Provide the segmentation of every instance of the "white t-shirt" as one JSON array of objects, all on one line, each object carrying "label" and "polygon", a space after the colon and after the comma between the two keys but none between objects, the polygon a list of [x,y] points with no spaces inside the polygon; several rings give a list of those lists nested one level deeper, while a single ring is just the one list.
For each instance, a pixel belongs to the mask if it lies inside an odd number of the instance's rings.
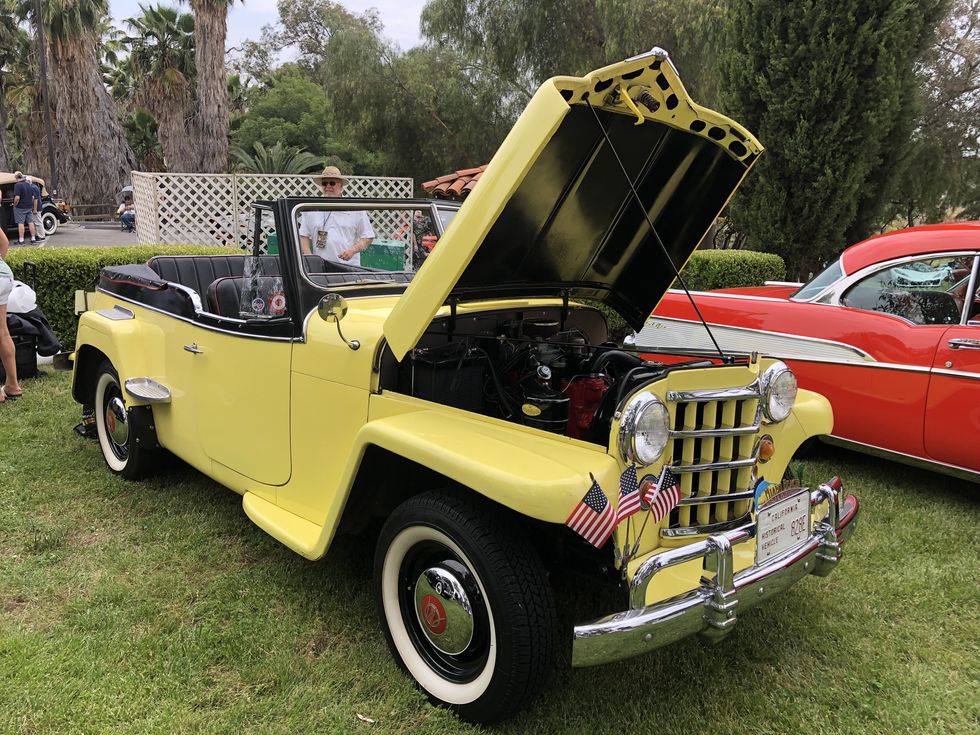
[{"label": "white t-shirt", "polygon": [[344,261],[339,257],[340,253],[348,249],[360,239],[365,237],[373,239],[375,235],[366,211],[338,211],[306,212],[302,214],[300,226],[300,235],[309,238],[313,253],[324,259],[359,266],[360,262],[359,253],[354,255],[350,260]]}]

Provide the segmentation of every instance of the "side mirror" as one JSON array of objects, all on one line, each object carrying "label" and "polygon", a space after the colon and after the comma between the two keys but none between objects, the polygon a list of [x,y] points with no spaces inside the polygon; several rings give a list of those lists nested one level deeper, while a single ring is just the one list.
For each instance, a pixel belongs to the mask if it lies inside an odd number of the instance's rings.
[{"label": "side mirror", "polygon": [[327,322],[333,322],[337,323],[338,334],[348,347],[353,350],[359,349],[360,345],[359,340],[353,340],[349,341],[344,337],[340,328],[340,322],[346,315],[348,308],[346,300],[342,295],[331,293],[322,297],[318,305],[318,313],[321,319]]},{"label": "side mirror", "polygon": [[324,321],[331,322],[338,322],[343,319],[346,314],[348,309],[346,300],[343,296],[333,293],[324,295],[318,305],[318,314]]}]

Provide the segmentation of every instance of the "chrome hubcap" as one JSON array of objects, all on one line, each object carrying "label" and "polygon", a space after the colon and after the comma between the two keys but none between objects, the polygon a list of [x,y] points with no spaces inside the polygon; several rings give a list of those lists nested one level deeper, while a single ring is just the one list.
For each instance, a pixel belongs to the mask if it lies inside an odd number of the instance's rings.
[{"label": "chrome hubcap", "polygon": [[442,653],[453,655],[461,653],[466,650],[473,638],[474,622],[472,606],[464,585],[468,582],[472,583],[472,577],[464,567],[450,570],[442,566],[434,566],[423,570],[415,585],[415,610],[422,630],[430,643]]},{"label": "chrome hubcap", "polygon": [[113,443],[120,447],[125,446],[128,440],[129,430],[125,406],[121,398],[117,397],[113,397],[107,402],[105,412],[105,424],[107,432]]}]

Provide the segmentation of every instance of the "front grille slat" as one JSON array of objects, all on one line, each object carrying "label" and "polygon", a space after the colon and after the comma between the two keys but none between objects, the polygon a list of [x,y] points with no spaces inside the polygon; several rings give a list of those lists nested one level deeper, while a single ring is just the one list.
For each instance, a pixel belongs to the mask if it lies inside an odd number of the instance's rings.
[{"label": "front grille slat", "polygon": [[663,535],[671,536],[707,533],[712,529],[744,517],[749,513],[753,500],[752,483],[757,438],[762,426],[759,386],[757,382],[743,388],[722,389],[706,391],[670,391],[667,399],[674,404],[674,419],[666,456],[670,458],[671,469],[679,478],[681,485],[681,503],[669,516]]}]

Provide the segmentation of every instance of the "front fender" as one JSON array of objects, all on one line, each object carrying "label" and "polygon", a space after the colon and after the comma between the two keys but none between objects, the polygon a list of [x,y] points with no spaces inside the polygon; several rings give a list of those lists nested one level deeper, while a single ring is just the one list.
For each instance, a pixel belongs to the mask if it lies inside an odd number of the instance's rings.
[{"label": "front fender", "polygon": [[371,421],[362,428],[357,439],[361,449],[369,445],[376,445],[429,468],[521,514],[547,522],[564,523],[573,507],[581,500],[591,484],[590,473],[597,480],[611,502],[615,501],[620,470],[618,462],[600,448],[556,435],[541,436],[518,425],[502,425],[461,414],[426,410]]}]

